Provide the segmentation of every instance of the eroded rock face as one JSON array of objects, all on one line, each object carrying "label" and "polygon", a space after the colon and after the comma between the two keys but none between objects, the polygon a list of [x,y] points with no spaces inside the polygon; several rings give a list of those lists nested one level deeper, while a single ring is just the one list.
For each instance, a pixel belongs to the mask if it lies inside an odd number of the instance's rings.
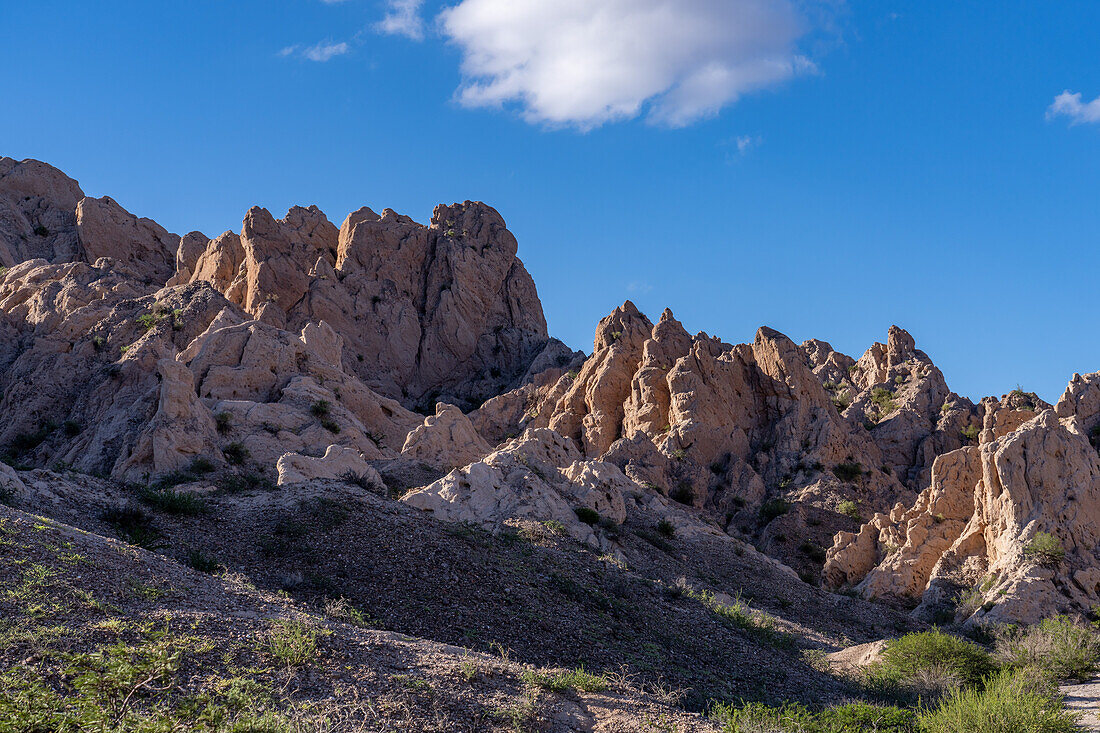
[{"label": "eroded rock face", "polygon": [[[572,440],[585,457],[612,462],[640,485],[684,504],[708,510],[733,532],[762,536],[762,543],[791,564],[803,563],[805,572],[817,572],[797,543],[784,544],[784,536],[799,536],[822,546],[830,545],[832,532],[852,526],[852,520],[837,510],[843,499],[873,510],[912,496],[908,488],[880,469],[883,453],[862,425],[855,426],[839,414],[805,351],[771,328],[760,329],[753,344],[730,345],[703,334],[691,337],[667,309],[655,325],[628,301],[598,324],[591,358],[550,384],[528,387],[500,396],[480,409],[473,422],[496,435],[544,426]],[[811,508],[794,510],[777,523],[771,541],[759,515],[763,506],[774,498]],[[839,360],[830,350],[824,362]]]},{"label": "eroded rock face", "polygon": [[912,335],[897,326],[891,326],[886,344],[876,343],[857,360],[836,352],[824,341],[807,341],[802,346],[813,368],[837,408],[854,427],[863,426],[882,453],[883,465],[909,488],[915,491],[930,485],[932,465],[936,457],[974,442],[981,423],[980,413],[970,401],[951,392],[942,373],[916,345]]},{"label": "eroded rock face", "polygon": [[197,231],[180,238],[107,198],[87,198],[76,182],[45,163],[0,159],[0,311],[0,386],[3,390],[0,448],[19,461],[41,464],[61,462],[82,470],[136,481],[183,469],[196,458],[272,473],[284,452],[318,455],[333,443],[375,459],[397,458],[411,429],[421,427],[409,450],[439,465],[464,465],[491,450],[458,409],[443,411],[427,424],[404,405],[431,407],[448,393],[465,406],[476,403],[514,385],[541,383],[577,356],[548,337],[534,285],[516,256],[518,246],[497,212],[478,202],[437,208],[429,227],[387,210],[381,216],[362,208],[338,229],[315,207],[294,207],[280,220],[258,207],[247,212],[240,234],[228,232],[212,240]]},{"label": "eroded rock face", "polygon": [[408,493],[401,500],[445,521],[473,524],[495,532],[502,530],[509,520],[521,519],[555,523],[570,536],[595,548],[614,549],[607,534],[600,529],[601,525],[619,526],[633,512],[646,517],[646,523],[668,522],[678,536],[718,534],[716,530],[672,505],[661,495],[630,480],[611,462],[586,460],[572,441],[547,428],[534,428],[479,461],[454,471],[426,487]]},{"label": "eroded rock face", "polygon": [[84,195],[77,182],[51,166],[36,160],[17,161],[6,157],[0,157],[0,266],[9,267],[28,260],[41,259],[51,262],[73,261],[78,258],[80,250],[76,227],[75,209]]},{"label": "eroded rock face", "polygon": [[[897,506],[890,516],[878,515],[857,534],[839,534],[826,564],[826,578],[835,585],[852,584],[865,596],[889,596],[921,602],[915,613],[928,616],[954,612],[960,620],[1032,622],[1052,613],[1087,610],[1100,599],[1100,528],[1100,458],[1090,436],[1100,422],[1100,403],[1093,394],[1099,375],[1076,376],[1056,408],[1035,412],[1043,404],[1032,395],[1014,393],[997,402],[987,401],[980,447],[967,447],[940,457],[933,467],[933,482],[910,510]],[[1053,536],[1055,551],[1044,556],[1035,552],[1035,539],[1047,535]]]},{"label": "eroded rock face", "polygon": [[84,198],[77,204],[76,213],[77,230],[84,258],[91,263],[103,258],[110,258],[115,269],[146,284],[162,285],[173,275],[175,255],[182,238],[168,232],[151,220],[134,216],[109,197],[96,199]]},{"label": "eroded rock face", "polygon": [[[518,382],[550,343],[534,284],[516,255],[517,243],[496,211],[478,202],[437,207],[427,228],[388,209],[379,215],[366,208],[352,213],[338,231],[316,207],[291,209],[285,218],[276,220],[265,209],[253,208],[246,216],[240,237],[228,233],[212,241],[196,262],[191,279],[207,281],[255,318],[296,331],[309,322],[326,321],[344,338],[343,362],[348,369],[376,391],[410,406],[434,407],[436,400],[452,400],[469,407]],[[559,344],[552,349],[556,359],[565,358]]]}]

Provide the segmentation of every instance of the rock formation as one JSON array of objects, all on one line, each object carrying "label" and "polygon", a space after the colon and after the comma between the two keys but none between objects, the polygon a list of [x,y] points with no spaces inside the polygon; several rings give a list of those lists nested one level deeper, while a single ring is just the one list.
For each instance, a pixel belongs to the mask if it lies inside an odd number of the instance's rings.
[{"label": "rock formation", "polygon": [[437,400],[451,400],[469,407],[514,385],[543,351],[564,358],[570,353],[558,342],[550,340],[533,282],[517,257],[517,243],[496,211],[482,203],[468,203],[437,207],[429,227],[387,209],[380,216],[366,207],[350,214],[338,231],[316,207],[294,207],[279,221],[263,208],[253,208],[246,215],[240,236],[228,232],[210,243],[189,267],[190,255],[181,258],[181,266],[191,270],[190,280],[208,282],[251,316],[276,326],[297,331],[310,322],[326,321],[344,337],[343,365],[376,391],[412,407],[433,408]]},{"label": "rock formation", "polygon": [[[436,398],[447,394],[463,405],[479,402],[574,357],[561,343],[549,339],[534,285],[516,255],[517,245],[498,213],[479,202],[438,208],[429,228],[388,210],[380,216],[361,208],[338,231],[316,207],[295,207],[280,221],[261,208],[249,210],[239,235],[230,231],[210,241],[198,231],[180,237],[131,214],[110,198],[87,199],[76,182],[44,163],[0,159],[0,385],[0,445],[12,463],[68,465],[80,470],[134,481],[183,470],[196,459],[271,473],[286,452],[318,457],[334,444],[374,459],[397,457],[421,419],[405,406],[435,407]],[[413,439],[409,453],[434,464],[462,465],[491,450],[457,409],[440,414]]]},{"label": "rock formation", "polygon": [[[256,486],[348,477],[388,489],[439,518],[497,529],[514,520],[554,521],[581,542],[604,549],[610,529],[637,514],[690,532],[734,534],[793,568],[803,580],[908,603],[921,615],[997,620],[1034,618],[1051,609],[1081,610],[1098,601],[1100,374],[1077,377],[1054,408],[1023,391],[975,404],[955,394],[909,333],[895,326],[856,360],[818,339],[796,344],[778,331],[760,327],[751,343],[730,344],[703,333],[690,335],[668,309],[654,323],[628,301],[599,322],[590,357],[550,338],[534,284],[517,255],[517,243],[497,211],[479,201],[437,207],[427,226],[389,210],[358,209],[337,229],[316,206],[293,208],[280,220],[261,207],[248,210],[239,233],[174,235],[107,198],[88,198],[76,182],[44,163],[0,158],[0,454],[11,465],[75,470],[120,481],[165,485],[216,472]],[[0,490],[21,491],[17,477],[0,473]]]},{"label": "rock formation", "polygon": [[1056,612],[1088,612],[1100,599],[1100,572],[1096,569],[1100,535],[1100,462],[1095,445],[1100,434],[1100,374],[1075,375],[1063,397],[1053,409],[1034,396],[1018,391],[999,400],[982,401],[983,425],[979,446],[968,446],[940,456],[934,463],[931,486],[923,491],[911,509],[899,504],[888,514],[878,514],[857,533],[840,533],[829,553],[824,575],[832,586],[853,585],[866,597],[893,598],[918,603],[916,613],[932,619],[956,618],[961,621],[1034,621]]}]

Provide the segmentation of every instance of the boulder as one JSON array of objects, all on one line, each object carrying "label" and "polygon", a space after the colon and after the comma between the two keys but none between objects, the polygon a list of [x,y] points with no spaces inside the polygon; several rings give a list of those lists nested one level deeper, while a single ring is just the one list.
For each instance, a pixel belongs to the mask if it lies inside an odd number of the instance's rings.
[{"label": "boulder", "polygon": [[475,462],[491,452],[491,448],[476,430],[471,422],[456,406],[438,402],[435,414],[426,418],[422,424],[409,432],[401,451],[404,457],[423,462],[435,468],[446,470]]},{"label": "boulder", "polygon": [[350,474],[376,486],[384,485],[377,471],[368,464],[361,453],[343,446],[330,445],[322,457],[313,457],[289,452],[279,458],[276,467],[278,475],[277,485],[302,483],[317,479],[340,479]]}]

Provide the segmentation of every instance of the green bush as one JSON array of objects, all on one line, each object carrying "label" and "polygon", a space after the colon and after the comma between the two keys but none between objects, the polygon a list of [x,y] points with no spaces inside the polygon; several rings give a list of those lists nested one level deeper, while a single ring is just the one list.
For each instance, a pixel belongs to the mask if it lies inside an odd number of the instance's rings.
[{"label": "green bush", "polygon": [[842,481],[849,482],[853,481],[861,477],[863,473],[862,465],[857,462],[848,462],[839,464],[832,469],[835,476]]},{"label": "green bush", "polygon": [[152,517],[141,507],[131,504],[111,505],[100,514],[101,519],[113,525],[119,538],[128,543],[149,550],[154,550],[163,547],[162,535],[152,524]]},{"label": "green bush", "polygon": [[1007,671],[990,678],[984,688],[963,688],[950,693],[937,708],[923,711],[920,716],[921,729],[926,733],[1067,733],[1080,730],[1075,723],[1075,716],[1063,708],[1062,701],[1052,686],[1030,678],[1024,673]]},{"label": "green bush", "polygon": [[578,520],[588,525],[593,526],[597,524],[600,520],[600,516],[598,512],[588,507],[579,507],[574,510]]},{"label": "green bush", "polygon": [[877,387],[872,390],[871,397],[871,401],[876,405],[878,412],[880,418],[885,417],[897,409],[897,405],[894,399],[894,393],[886,388]]},{"label": "green bush", "polygon": [[262,645],[264,651],[287,667],[300,667],[313,660],[318,652],[317,638],[320,630],[299,621],[278,621],[272,627]]},{"label": "green bush", "polygon": [[545,689],[554,692],[562,692],[570,690],[579,690],[585,692],[603,692],[609,685],[606,675],[595,675],[586,671],[583,666],[573,670],[566,670],[550,673],[543,673],[532,671],[528,671],[523,674],[523,679],[527,684]]},{"label": "green bush", "polygon": [[328,401],[321,399],[312,403],[310,409],[311,413],[316,417],[325,417],[330,413],[331,405]]},{"label": "green bush", "polygon": [[762,505],[759,511],[761,519],[766,523],[770,522],[776,518],[785,514],[791,509],[790,504],[781,498],[777,498],[767,502]]},{"label": "green bush", "polygon": [[190,567],[198,571],[211,574],[217,570],[218,564],[216,560],[207,556],[199,550],[194,550],[188,554],[187,563]]},{"label": "green bush", "polygon": [[976,425],[969,425],[961,430],[962,437],[971,442],[976,441],[979,436],[981,429]]},{"label": "green bush", "polygon": [[669,520],[663,519],[657,523],[656,528],[659,535],[663,537],[671,539],[675,536],[675,527]]},{"label": "green bush", "polygon": [[1039,564],[1048,567],[1056,566],[1062,562],[1066,553],[1058,537],[1046,532],[1038,532],[1034,537],[1025,547],[1024,552],[1025,556],[1029,557]]},{"label": "green bush", "polygon": [[858,504],[852,500],[843,500],[838,505],[838,512],[857,521],[861,520]]},{"label": "green bush", "polygon": [[799,704],[792,704],[781,707],[770,707],[761,703],[751,703],[739,708],[726,704],[715,704],[710,708],[709,717],[721,726],[722,733],[862,733],[866,731],[874,731],[878,733],[919,733],[917,714],[912,711],[894,707],[858,702],[826,709],[820,712],[812,712]]},{"label": "green bush", "polygon": [[204,499],[192,492],[178,491],[171,488],[148,488],[141,492],[140,497],[145,503],[168,514],[187,516],[197,516],[208,510]]},{"label": "green bush", "polygon": [[1066,616],[1057,616],[1028,627],[1007,627],[996,632],[995,656],[1005,666],[1025,670],[1030,674],[1039,675],[1052,680],[1086,680],[1092,677],[1100,665],[1100,635],[1096,628],[1075,621]]},{"label": "green bush", "polygon": [[238,474],[228,474],[221,477],[217,483],[218,488],[224,493],[238,493],[246,491],[264,490],[269,491],[275,488],[275,483],[265,476],[257,472],[246,471]]},{"label": "green bush", "polygon": [[228,463],[232,465],[240,465],[244,463],[250,455],[249,451],[241,442],[234,442],[229,444],[223,449],[223,453]]},{"label": "green bush", "polygon": [[955,678],[964,686],[979,686],[985,678],[996,670],[995,664],[988,653],[976,644],[938,630],[908,634],[888,643],[883,651],[882,658],[877,670],[886,679],[903,685],[929,673],[948,675]]},{"label": "green bush", "polygon": [[232,414],[227,411],[220,411],[214,415],[215,425],[216,429],[219,434],[227,434],[231,429]]}]

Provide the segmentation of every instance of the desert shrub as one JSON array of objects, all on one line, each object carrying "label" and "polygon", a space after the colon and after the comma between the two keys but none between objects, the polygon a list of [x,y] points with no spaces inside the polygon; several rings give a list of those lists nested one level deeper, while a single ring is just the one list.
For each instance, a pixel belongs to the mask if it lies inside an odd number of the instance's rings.
[{"label": "desert shrub", "polygon": [[780,707],[770,707],[761,703],[751,703],[739,708],[729,704],[714,704],[707,713],[710,719],[719,724],[723,733],[861,733],[865,731],[875,731],[879,733],[919,733],[917,714],[913,711],[894,707],[857,702],[813,712],[801,705],[793,704]]},{"label": "desert shrub", "polygon": [[690,483],[686,482],[682,482],[670,492],[668,497],[681,504],[692,505],[694,501],[694,491]]},{"label": "desert shrub", "polygon": [[657,523],[656,528],[658,534],[662,537],[670,539],[675,536],[675,527],[668,519],[662,519]]},{"label": "desert shrub", "polygon": [[321,399],[312,403],[310,407],[311,414],[317,417],[323,417],[329,415],[331,408],[331,404],[326,400]]},{"label": "desert shrub", "polygon": [[821,547],[809,541],[804,541],[799,546],[799,551],[808,558],[816,562],[824,562],[826,558],[826,551]]},{"label": "desert shrub", "polygon": [[1065,551],[1058,537],[1046,532],[1038,532],[1030,542],[1025,546],[1024,551],[1025,556],[1029,557],[1039,564],[1047,567],[1059,565],[1064,559]]},{"label": "desert shrub", "polygon": [[1076,621],[1066,616],[1057,616],[1028,627],[1010,627],[999,629],[995,634],[995,658],[1005,666],[1025,670],[1030,674],[1036,674],[1052,680],[1087,680],[1095,673],[1100,663],[1100,632],[1095,628]]},{"label": "desert shrub", "polygon": [[859,508],[857,503],[852,500],[843,500],[838,505],[838,512],[843,515],[858,521],[861,519]]},{"label": "desert shrub", "polygon": [[250,471],[246,471],[238,474],[226,474],[217,481],[218,488],[225,493],[237,493],[248,491],[263,490],[267,491],[275,489],[275,483],[261,473]]},{"label": "desert shrub", "polygon": [[187,469],[188,472],[195,475],[202,475],[212,472],[215,468],[215,464],[206,457],[198,456],[192,460]]},{"label": "desert shrub", "polygon": [[56,429],[56,425],[52,422],[48,421],[41,424],[36,431],[29,433],[19,433],[12,439],[9,445],[9,451],[16,455],[31,452],[40,446],[49,436]]},{"label": "desert shrub", "polygon": [[579,690],[585,692],[601,692],[607,689],[609,682],[606,675],[597,675],[587,672],[583,666],[576,669],[551,672],[540,672],[529,670],[523,673],[523,679],[525,683],[554,692],[564,692],[570,690]]},{"label": "desert shrub", "polygon": [[1063,708],[1062,701],[1052,686],[1028,677],[1025,673],[1005,671],[990,678],[984,688],[962,688],[948,694],[938,707],[924,710],[920,715],[921,730],[925,733],[1024,733],[1068,733],[1079,730],[1073,714]]},{"label": "desert shrub", "polygon": [[226,434],[231,431],[232,414],[227,411],[220,411],[214,415],[215,425],[216,429],[219,434]]},{"label": "desert shrub", "polygon": [[341,426],[331,418],[325,417],[320,420],[322,427],[335,435],[341,433]]},{"label": "desert shrub", "polygon": [[326,598],[323,602],[323,610],[326,615],[356,626],[364,628],[370,628],[372,624],[369,616],[343,597],[337,598]]},{"label": "desert shrub", "polygon": [[148,313],[140,316],[136,319],[139,325],[141,325],[145,331],[148,331],[155,327],[159,320],[158,316],[152,313]]},{"label": "desert shrub", "polygon": [[961,435],[970,442],[976,441],[981,431],[981,429],[976,425],[968,425],[961,430]]},{"label": "desert shrub", "polygon": [[836,465],[832,470],[835,476],[842,481],[848,482],[853,481],[862,476],[863,471],[861,463],[856,462],[847,462]]},{"label": "desert shrub", "polygon": [[150,550],[158,549],[163,546],[161,533],[152,524],[152,517],[141,507],[131,504],[116,504],[110,506],[100,514],[100,518],[114,527],[119,538],[130,544]]},{"label": "desert shrub", "polygon": [[790,504],[781,498],[777,498],[764,503],[759,510],[759,514],[761,518],[765,523],[770,522],[776,518],[785,514],[791,509]]},{"label": "desert shrub", "polygon": [[871,401],[877,407],[879,417],[883,417],[891,413],[897,409],[897,404],[894,399],[894,393],[886,388],[877,387],[872,390],[871,397]]},{"label": "desert shrub", "polygon": [[187,560],[188,566],[198,571],[213,574],[217,569],[218,565],[217,561],[198,550],[194,550],[189,553]]},{"label": "desert shrub", "polygon": [[277,621],[268,632],[261,648],[277,661],[288,667],[299,667],[313,660],[317,655],[319,630],[300,621]]},{"label": "desert shrub", "polygon": [[588,525],[593,526],[597,524],[600,520],[600,516],[598,512],[588,507],[579,507],[574,510],[578,520]]},{"label": "desert shrub", "polygon": [[205,512],[207,508],[206,501],[195,493],[184,491],[177,491],[171,488],[147,488],[140,493],[140,498],[147,504],[168,514],[187,516],[196,516]]},{"label": "desert shrub", "polygon": [[911,633],[889,642],[883,651],[882,659],[875,672],[883,678],[903,685],[934,675],[957,678],[963,686],[977,686],[996,669],[994,662],[986,651],[974,643],[938,630]]},{"label": "desert shrub", "polygon": [[384,491],[386,487],[380,484],[375,478],[364,473],[358,473],[350,469],[340,475],[341,480],[365,490],[375,492]]},{"label": "desert shrub", "polygon": [[851,398],[846,391],[831,399],[838,412],[844,412],[851,404]]},{"label": "desert shrub", "polygon": [[240,465],[244,463],[250,455],[249,451],[241,442],[232,442],[223,449],[223,453],[228,463],[232,465]]}]

